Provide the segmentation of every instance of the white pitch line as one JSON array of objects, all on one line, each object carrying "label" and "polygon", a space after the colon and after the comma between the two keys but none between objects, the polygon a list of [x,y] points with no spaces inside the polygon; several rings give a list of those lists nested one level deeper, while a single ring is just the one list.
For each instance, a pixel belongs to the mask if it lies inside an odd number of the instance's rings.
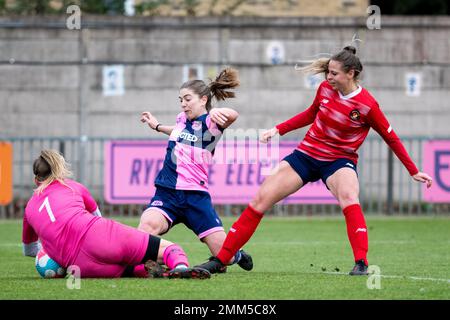
[{"label": "white pitch line", "polygon": [[[271,242],[259,242],[254,245],[271,245],[278,246],[283,245],[281,246],[290,245],[312,245],[335,244],[340,244],[345,242],[339,241],[275,241]],[[417,242],[414,240],[374,240],[370,243],[377,244],[414,244]],[[21,246],[21,243],[0,243],[0,246],[7,247]],[[185,245],[190,245],[194,242],[178,242],[178,244]],[[249,244],[252,245],[252,243]]]},{"label": "white pitch line", "polygon": [[[381,274],[380,277],[386,278],[403,279],[407,279],[423,281],[429,281],[446,282],[450,284],[450,279],[432,278],[427,277],[407,276],[385,275]],[[338,272],[317,272],[313,274],[317,274],[339,275],[348,275],[348,273]],[[0,246],[7,247],[21,247],[21,243],[1,243]],[[286,242],[286,244],[311,244],[311,242]],[[328,242],[323,242],[326,243],[330,243]]]},{"label": "white pitch line", "polygon": [[[262,242],[258,241],[255,245],[273,245],[277,246],[282,245],[312,245],[335,244],[339,244],[344,243],[349,240],[341,241],[276,241],[268,242],[266,241]],[[372,240],[371,243],[374,244],[414,244],[418,242],[415,240]],[[249,244],[252,245],[252,243]]]},{"label": "white pitch line", "polygon": [[[426,277],[428,278],[423,277],[411,276],[403,276],[389,275],[385,275],[381,274],[380,277],[386,278],[407,279],[418,280],[431,281],[446,282],[450,284],[450,279],[432,278]],[[338,272],[322,272],[323,274],[338,275],[348,275],[348,273]]]},{"label": "white pitch line", "polygon": [[[257,246],[261,245],[270,246],[277,246],[300,245],[324,245],[342,244],[346,242],[344,241],[285,241],[272,241],[270,242],[258,242],[254,244],[250,242],[249,246],[253,246],[253,245]],[[372,240],[371,243],[374,244],[393,244],[402,245],[415,244],[418,242],[415,240]],[[6,247],[21,246],[21,243],[0,243],[0,247],[2,246]],[[177,242],[178,244],[183,245],[191,245],[196,243],[193,241],[185,241],[183,242]],[[450,240],[445,243],[450,244]]]}]

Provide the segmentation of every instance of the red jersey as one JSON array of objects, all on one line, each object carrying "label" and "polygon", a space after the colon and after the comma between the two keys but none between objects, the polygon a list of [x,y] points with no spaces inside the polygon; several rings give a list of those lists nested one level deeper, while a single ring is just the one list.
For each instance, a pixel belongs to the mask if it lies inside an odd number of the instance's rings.
[{"label": "red jersey", "polygon": [[276,126],[281,136],[293,130],[312,124],[304,139],[298,146],[298,150],[320,161],[333,161],[340,158],[347,158],[356,163],[358,158],[357,150],[366,138],[370,128],[374,129],[385,141],[408,170],[411,176],[419,172],[400,140],[390,125],[377,102],[367,90],[361,87],[346,96],[333,89],[327,81],[323,81],[318,88],[316,96],[311,106],[306,110],[286,121]]}]

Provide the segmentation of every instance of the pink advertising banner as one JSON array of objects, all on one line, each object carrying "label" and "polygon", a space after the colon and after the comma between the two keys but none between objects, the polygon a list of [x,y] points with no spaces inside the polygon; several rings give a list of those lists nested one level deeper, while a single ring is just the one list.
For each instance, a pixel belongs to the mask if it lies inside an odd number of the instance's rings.
[{"label": "pink advertising banner", "polygon": [[[261,184],[273,168],[284,157],[292,152],[297,147],[297,142],[281,142],[277,148],[267,150],[267,145],[256,143],[252,145],[243,141],[227,143],[221,142],[216,147],[213,164],[209,166],[209,190],[214,204],[247,204],[256,193]],[[116,204],[133,203],[145,204],[149,202],[155,191],[154,182],[156,176],[162,167],[166,153],[167,141],[128,141],[118,140],[105,143],[105,170],[104,174],[105,180],[105,198],[107,202]],[[287,204],[301,203],[306,204],[316,203],[327,204],[338,203],[323,183],[319,181],[307,184],[304,188],[285,199],[280,203]]]},{"label": "pink advertising banner", "polygon": [[430,140],[424,144],[423,156],[424,154],[423,170],[431,176],[433,180],[432,188],[427,189],[424,185],[423,198],[424,201],[436,203],[450,203],[450,140]]}]

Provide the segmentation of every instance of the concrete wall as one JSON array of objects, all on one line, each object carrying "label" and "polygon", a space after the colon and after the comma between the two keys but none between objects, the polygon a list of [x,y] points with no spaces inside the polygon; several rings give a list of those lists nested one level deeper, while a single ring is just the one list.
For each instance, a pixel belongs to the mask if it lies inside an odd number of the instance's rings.
[{"label": "concrete wall", "polygon": [[[270,127],[308,107],[316,91],[305,87],[304,76],[293,69],[298,61],[312,58],[319,53],[332,53],[350,43],[355,33],[363,41],[356,43],[365,68],[361,84],[371,91],[400,135],[449,135],[450,111],[449,104],[450,72],[450,19],[446,17],[383,17],[381,30],[367,30],[364,18],[292,18],[288,19],[242,18],[198,18],[194,20],[183,18],[100,18],[82,16],[82,31],[66,29],[64,18],[15,20],[3,18],[0,22],[0,124],[0,136],[75,136],[81,134],[92,136],[131,137],[149,134],[148,130],[138,122],[140,111],[152,110],[162,123],[172,123],[180,109],[177,99],[185,64],[203,64],[206,75],[213,76],[220,66],[231,65],[239,68],[242,84],[237,93],[237,98],[223,104],[236,108],[241,115],[234,127]],[[125,95],[117,97],[104,97],[102,93],[102,67],[108,64],[123,64],[125,68]],[[418,97],[408,97],[405,93],[405,76],[407,72],[422,72],[422,94]],[[285,48],[285,63],[274,66],[267,62],[266,47],[272,41],[281,41]],[[289,135],[294,138],[300,136],[297,132]],[[86,121],[80,124],[80,117],[85,117]]]},{"label": "concrete wall", "polygon": [[[213,77],[222,65],[230,65],[239,69],[242,86],[237,91],[237,97],[219,105],[234,107],[241,114],[233,128],[269,128],[307,108],[313,99],[316,90],[306,88],[304,76],[293,69],[297,62],[314,58],[319,53],[333,53],[350,43],[355,34],[363,41],[356,42],[365,69],[361,83],[375,96],[399,136],[450,136],[450,17],[382,17],[381,30],[367,30],[365,18],[292,18],[286,19],[242,18],[121,18],[82,16],[82,31],[65,29],[65,18],[24,18],[20,20],[0,18],[0,137],[73,137],[85,135],[89,137],[161,137],[139,122],[140,112],[150,109],[164,125],[174,123],[176,114],[180,112],[178,89],[183,79],[184,64],[203,64],[206,77]],[[361,162],[360,172],[362,197],[385,201],[386,179],[386,146],[372,148],[368,145],[363,148],[365,160]],[[83,150],[75,148],[73,160],[78,177],[83,176],[100,198],[102,191],[100,152],[88,152],[90,158],[77,156]],[[125,92],[123,96],[104,97],[102,91],[102,67],[111,64],[124,64]],[[414,184],[400,163],[395,161],[394,199],[415,200],[420,198],[420,184]],[[409,72],[420,72],[422,76],[422,91],[420,97],[410,97],[405,94],[405,74]],[[272,41],[280,41],[285,47],[285,63],[271,66],[266,57],[266,47]],[[15,166],[15,177],[22,177],[17,185],[28,185],[32,179],[25,179],[23,172],[28,172],[30,163]],[[406,144],[415,162],[420,164],[420,144]],[[287,139],[300,139],[307,130],[302,129],[287,135]],[[39,150],[28,151],[20,147],[21,152],[30,153],[30,162]]]}]

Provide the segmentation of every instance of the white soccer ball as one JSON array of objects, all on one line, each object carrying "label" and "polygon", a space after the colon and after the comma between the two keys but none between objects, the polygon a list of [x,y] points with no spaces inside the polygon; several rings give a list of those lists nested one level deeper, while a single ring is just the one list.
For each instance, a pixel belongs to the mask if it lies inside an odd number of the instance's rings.
[{"label": "white soccer ball", "polygon": [[50,258],[43,248],[36,254],[35,265],[36,269],[42,278],[63,278],[67,271],[54,260]]}]

